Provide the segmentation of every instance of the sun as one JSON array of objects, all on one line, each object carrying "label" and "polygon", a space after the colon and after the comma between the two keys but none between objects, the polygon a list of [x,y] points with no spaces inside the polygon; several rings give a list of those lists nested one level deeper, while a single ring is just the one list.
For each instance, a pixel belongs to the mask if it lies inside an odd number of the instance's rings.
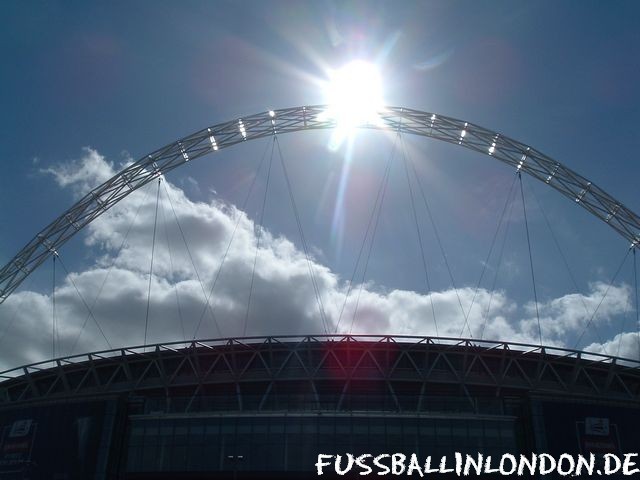
[{"label": "sun", "polygon": [[339,146],[346,137],[350,135],[356,127],[379,122],[379,115],[383,108],[384,104],[383,100],[381,75],[375,64],[361,60],[356,60],[349,63],[340,69],[329,72],[329,80],[326,85],[324,91],[326,102],[328,107],[322,115],[322,120],[330,120],[336,122],[336,136],[332,142],[335,147]]}]

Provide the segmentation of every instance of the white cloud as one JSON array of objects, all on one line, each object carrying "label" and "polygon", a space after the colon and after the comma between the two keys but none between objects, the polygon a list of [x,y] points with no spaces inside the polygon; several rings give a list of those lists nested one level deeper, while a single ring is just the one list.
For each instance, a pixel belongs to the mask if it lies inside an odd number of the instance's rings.
[{"label": "white cloud", "polygon": [[[204,318],[196,336],[200,338],[243,335],[257,239],[257,226],[243,211],[214,199],[209,203],[191,201],[183,190],[165,181],[161,186],[147,342],[173,341],[193,337],[204,311]],[[113,347],[143,344],[157,183],[151,183],[111,209],[84,229],[85,243],[100,254],[88,269],[71,274],[57,285],[56,304],[59,327],[58,355],[108,348],[98,327],[74,288],[78,288]],[[532,304],[518,306],[504,291],[464,288],[434,292],[429,295],[403,290],[386,290],[371,284],[355,285],[345,306],[338,330],[348,332],[353,321],[353,333],[436,335],[433,313],[435,309],[439,336],[468,336],[470,329],[475,337],[531,343],[538,343],[537,322]],[[306,257],[291,241],[262,230],[246,331],[248,335],[312,334],[324,332]],[[0,368],[51,358],[51,300],[48,295],[29,291],[14,293],[0,308],[0,347],[3,353]],[[603,296],[605,285],[595,282],[587,295],[571,294],[539,304],[544,342],[562,345],[568,336],[579,333],[589,319],[583,305],[591,312]],[[47,170],[61,187],[72,188],[78,197],[116,173],[115,167],[94,150],[86,148],[82,159]],[[335,329],[347,291],[347,283],[318,260],[310,260],[331,332]],[[630,311],[630,291],[627,286],[613,286],[593,323],[604,326],[615,316]],[[218,328],[204,305],[232,235],[234,236],[211,301]],[[187,252],[174,212],[190,247]],[[467,327],[459,303],[469,311]],[[196,279],[194,263],[203,284]],[[592,350],[608,347],[594,344]],[[8,333],[2,338],[3,324]]]},{"label": "white cloud", "polygon": [[112,163],[108,162],[95,150],[84,146],[83,151],[84,154],[82,158],[68,163],[44,169],[40,171],[53,175],[57,183],[63,187],[71,185],[79,192],[85,193],[93,187],[109,179],[115,173]]},{"label": "white cloud", "polygon": [[[590,289],[589,294],[569,294],[544,302],[539,302],[538,307],[540,322],[544,343],[559,345],[564,342],[569,334],[577,332],[580,336],[585,330],[588,334],[586,339],[600,335],[600,330],[604,331],[606,326],[610,325],[613,319],[621,315],[629,314],[633,309],[631,302],[631,289],[626,285],[608,285],[601,282],[596,282],[589,285]],[[534,302],[528,302],[524,307],[524,312],[528,317],[521,321],[522,329],[538,339],[538,325]]]},{"label": "white cloud", "polygon": [[606,354],[619,356],[625,358],[637,360],[640,356],[640,335],[638,331],[633,332],[624,332],[617,335],[611,339],[603,343],[593,343],[586,347],[585,350]]}]

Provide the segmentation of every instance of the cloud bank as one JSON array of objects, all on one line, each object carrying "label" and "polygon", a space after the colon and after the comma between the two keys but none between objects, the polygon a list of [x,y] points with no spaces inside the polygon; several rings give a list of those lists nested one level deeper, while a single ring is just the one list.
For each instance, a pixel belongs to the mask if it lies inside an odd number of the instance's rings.
[{"label": "cloud bank", "polygon": [[[319,334],[351,331],[355,333],[460,336],[538,344],[538,322],[533,303],[519,305],[504,292],[467,287],[427,293],[385,288],[370,284],[354,285],[348,298],[349,283],[316,259],[307,257],[292,241],[263,229],[236,207],[217,200],[207,203],[191,200],[182,189],[163,179],[159,196],[153,275],[149,275],[157,190],[156,183],[138,190],[88,226],[83,233],[86,246],[96,255],[87,269],[65,275],[56,288],[56,317],[58,321],[57,356],[144,343],[149,281],[151,285],[146,343],[245,335]],[[52,358],[52,301],[47,293],[23,290],[13,294],[0,308],[0,369]],[[573,346],[568,340],[580,335],[604,295],[607,285],[595,281],[587,293],[573,293],[538,304],[544,344]],[[94,150],[87,148],[80,159],[44,170],[63,188],[70,188],[78,196],[114,175],[119,169]],[[632,311],[630,287],[613,284],[592,321],[585,340],[593,336],[592,329],[605,331],[616,318]],[[625,333],[590,344],[588,350],[617,354],[638,359],[638,334]],[[250,304],[248,300],[255,262]],[[630,332],[638,328],[629,322]],[[311,283],[310,269],[317,285]]]}]

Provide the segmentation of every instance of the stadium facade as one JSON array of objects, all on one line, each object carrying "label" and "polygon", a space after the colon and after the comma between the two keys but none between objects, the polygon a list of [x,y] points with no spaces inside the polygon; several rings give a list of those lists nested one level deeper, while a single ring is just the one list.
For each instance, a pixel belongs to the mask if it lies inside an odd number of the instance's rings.
[{"label": "stadium facade", "polygon": [[540,453],[624,453],[638,450],[640,443],[640,363],[583,352],[511,343],[425,337],[371,336],[284,336],[163,344],[79,355],[3,372],[0,387],[0,479],[90,479],[231,478],[316,478],[317,454],[416,453],[419,457],[449,455],[458,452],[491,455]]}]

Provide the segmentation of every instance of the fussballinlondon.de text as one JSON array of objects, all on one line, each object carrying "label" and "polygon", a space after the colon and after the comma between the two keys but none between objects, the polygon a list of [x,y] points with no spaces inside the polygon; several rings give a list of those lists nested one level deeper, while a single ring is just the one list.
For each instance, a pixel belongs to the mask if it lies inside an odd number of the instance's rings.
[{"label": "fussballinlondon.de text", "polygon": [[435,474],[453,474],[460,476],[489,474],[510,475],[541,475],[558,474],[562,476],[599,475],[610,475],[614,474],[631,475],[640,473],[640,468],[636,468],[637,453],[628,453],[621,456],[608,453],[599,458],[597,463],[594,453],[587,456],[564,454],[557,457],[544,453],[518,456],[510,454],[494,457],[478,453],[475,457],[456,452],[453,459],[443,456],[439,458],[428,456],[420,461],[416,454],[407,455],[400,453],[375,455],[367,454],[356,456],[349,453],[342,455],[319,454],[315,465],[319,476],[325,473],[344,475],[348,473],[356,473],[360,475],[414,475],[418,477]]}]

